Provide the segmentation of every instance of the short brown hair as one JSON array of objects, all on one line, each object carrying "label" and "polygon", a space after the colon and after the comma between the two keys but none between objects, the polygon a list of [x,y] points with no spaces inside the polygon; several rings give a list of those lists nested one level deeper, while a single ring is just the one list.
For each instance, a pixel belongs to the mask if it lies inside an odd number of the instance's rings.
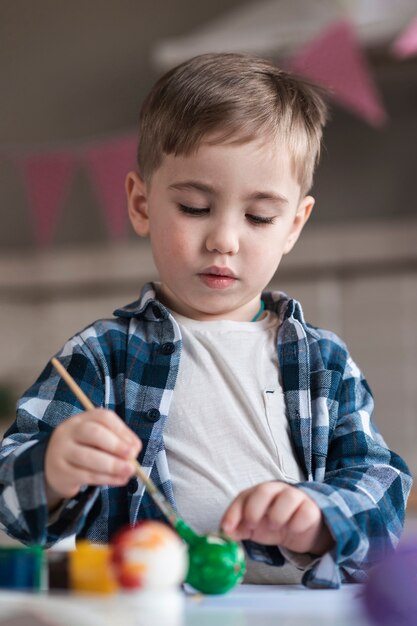
[{"label": "short brown hair", "polygon": [[305,194],[311,186],[315,167],[319,159],[323,127],[326,121],[327,111],[322,91],[305,80],[284,71],[268,60],[240,54],[215,53],[201,55],[181,64],[169,71],[157,81],[144,103],[140,115],[139,130],[138,165],[140,174],[147,180],[160,165],[164,154],[189,155],[211,134],[216,144],[230,141],[244,143],[261,135],[276,137],[284,141],[290,151],[293,173]]}]

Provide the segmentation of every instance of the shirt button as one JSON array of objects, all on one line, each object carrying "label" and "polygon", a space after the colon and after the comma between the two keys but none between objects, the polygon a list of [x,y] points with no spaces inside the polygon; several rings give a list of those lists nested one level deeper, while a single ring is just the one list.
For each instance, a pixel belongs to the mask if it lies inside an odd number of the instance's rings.
[{"label": "shirt button", "polygon": [[174,343],[170,342],[169,342],[162,344],[162,345],[160,349],[161,353],[165,355],[171,355],[174,351],[175,353],[175,347]]},{"label": "shirt button", "polygon": [[137,488],[137,480],[134,478],[131,478],[127,484],[127,487],[128,493],[132,494],[136,492]]},{"label": "shirt button", "polygon": [[154,408],[151,409],[146,412],[146,416],[147,420],[151,422],[155,422],[159,420],[160,416],[160,412],[158,409]]}]

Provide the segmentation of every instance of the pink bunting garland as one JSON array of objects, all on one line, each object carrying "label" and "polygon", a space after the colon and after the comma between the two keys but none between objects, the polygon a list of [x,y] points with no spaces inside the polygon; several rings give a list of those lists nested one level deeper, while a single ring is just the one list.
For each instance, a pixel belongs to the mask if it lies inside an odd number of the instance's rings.
[{"label": "pink bunting garland", "polygon": [[93,183],[104,207],[106,219],[110,236],[116,239],[122,239],[126,234],[128,220],[124,184],[126,174],[135,167],[136,137],[128,137],[100,144],[86,150],[84,157]]},{"label": "pink bunting garland", "polygon": [[391,48],[393,55],[399,59],[403,59],[417,55],[417,15],[409,25],[394,42]]},{"label": "pink bunting garland", "polygon": [[366,59],[356,38],[353,27],[349,22],[342,21],[333,24],[319,37],[303,48],[290,61],[290,66],[292,70],[330,89],[333,98],[374,126],[380,126],[388,119],[368,69]]},{"label": "pink bunting garland", "polygon": [[[45,152],[27,156],[11,157],[18,165],[21,171],[30,207],[33,215],[35,236],[39,245],[48,245],[52,240],[76,167],[82,164],[86,167],[103,207],[110,237],[120,239],[126,235],[128,222],[124,186],[124,180],[128,171],[135,168],[135,159],[137,136],[133,133],[128,136],[114,138],[82,148]],[[386,121],[387,116],[369,70],[365,56],[357,39],[352,25],[346,21],[340,21],[330,25],[321,35],[301,49],[289,62],[291,69],[330,89],[332,97],[346,108],[352,111],[374,126],[380,126]],[[392,53],[398,58],[405,58],[417,54],[417,16],[391,46]]]},{"label": "pink bunting garland", "polygon": [[46,245],[50,243],[55,233],[56,227],[63,204],[71,183],[75,167],[75,160],[72,154],[62,153],[53,153],[33,155],[16,159],[18,166],[21,170],[30,208],[33,214],[35,235],[37,243],[41,245]]}]

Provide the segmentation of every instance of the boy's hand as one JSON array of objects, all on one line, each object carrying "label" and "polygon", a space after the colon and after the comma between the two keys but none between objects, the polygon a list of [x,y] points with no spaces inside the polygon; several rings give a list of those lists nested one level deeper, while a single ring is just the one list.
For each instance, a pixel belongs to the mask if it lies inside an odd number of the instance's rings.
[{"label": "boy's hand", "polygon": [[47,498],[51,510],[61,499],[75,496],[82,485],[104,485],[119,486],[125,484],[135,471],[132,461],[137,456],[142,446],[141,441],[125,423],[114,412],[103,409],[96,409],[73,416],[56,427],[51,436],[45,456],[45,474]]},{"label": "boy's hand", "polygon": [[298,553],[311,553],[319,556],[328,551],[332,546],[334,542],[324,522],[321,511],[317,504],[301,490],[283,482],[274,481],[259,484],[240,493],[235,499],[224,514],[220,526],[227,534],[236,540],[249,539],[265,545],[278,545]]}]

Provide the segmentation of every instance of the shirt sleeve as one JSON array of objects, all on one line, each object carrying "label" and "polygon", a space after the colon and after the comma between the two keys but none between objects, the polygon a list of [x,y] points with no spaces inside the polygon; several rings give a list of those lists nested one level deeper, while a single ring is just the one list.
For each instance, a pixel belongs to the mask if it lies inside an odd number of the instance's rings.
[{"label": "shirt sleeve", "polygon": [[[18,403],[15,421],[5,434],[0,451],[0,528],[16,539],[27,544],[38,544],[48,547],[61,539],[75,533],[83,526],[86,516],[97,498],[100,490],[96,487],[84,486],[75,497],[65,501],[58,516],[49,517],[45,487],[44,466],[45,452],[53,429],[65,420],[83,411],[83,409],[65,383],[49,363],[36,382],[24,394]],[[97,363],[80,338],[76,336],[68,342],[57,356],[96,407],[103,405],[104,386]]]},{"label": "shirt sleeve", "polygon": [[366,581],[366,571],[390,553],[397,545],[403,529],[406,503],[412,482],[408,467],[402,459],[388,448],[372,420],[373,398],[366,381],[353,360],[348,356],[338,394],[339,407],[337,423],[330,436],[324,480],[301,483],[296,485],[310,496],[319,506],[335,543],[333,549],[306,571],[303,581],[309,587],[336,586],[340,581],[361,582]]},{"label": "shirt sleeve", "polygon": [[282,565],[283,555],[304,570],[303,584],[312,588],[338,588],[342,582],[365,582],[367,570],[390,553],[397,545],[403,528],[406,502],[411,488],[412,480],[406,463],[395,453],[389,450],[372,420],[373,398],[366,381],[353,360],[348,356],[343,370],[337,395],[338,407],[336,423],[330,428],[323,480],[312,480],[293,485],[302,490],[317,503],[322,512],[326,524],[335,542],[331,550],[320,558],[294,559],[294,554],[278,548],[272,551],[269,546],[258,546],[256,550],[248,550],[250,557],[275,565]]}]

